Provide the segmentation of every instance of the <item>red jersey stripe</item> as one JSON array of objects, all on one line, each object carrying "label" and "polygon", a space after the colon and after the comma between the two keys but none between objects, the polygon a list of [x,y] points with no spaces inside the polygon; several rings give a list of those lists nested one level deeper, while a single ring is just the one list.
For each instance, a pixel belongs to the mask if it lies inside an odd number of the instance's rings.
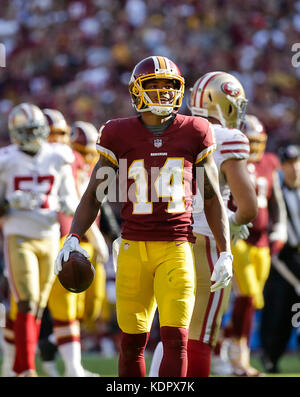
[{"label": "red jersey stripe", "polygon": [[[203,323],[201,334],[199,340],[202,341],[203,341],[205,333],[207,323],[209,314],[213,301],[214,293],[210,293],[209,300],[206,311]],[[211,274],[212,274],[214,266],[211,255],[211,249],[210,238],[207,236],[205,236],[206,244],[206,253],[207,259],[210,269]]]},{"label": "red jersey stripe", "polygon": [[227,142],[223,142],[222,145],[226,145],[237,144],[241,144],[249,146],[249,143],[244,141],[225,141]]},{"label": "red jersey stripe", "polygon": [[231,150],[227,149],[229,150],[221,150],[220,152],[221,154],[228,153],[249,153],[249,150],[245,149],[235,149]]}]

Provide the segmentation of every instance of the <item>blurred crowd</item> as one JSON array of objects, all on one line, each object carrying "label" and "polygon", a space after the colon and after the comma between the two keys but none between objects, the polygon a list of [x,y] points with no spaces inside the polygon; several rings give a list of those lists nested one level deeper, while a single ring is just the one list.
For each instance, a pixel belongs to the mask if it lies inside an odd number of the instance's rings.
[{"label": "blurred crowd", "polygon": [[[292,45],[298,41],[300,29],[300,0],[254,0],[242,2],[237,0],[187,0],[179,2],[175,0],[43,0],[1,0],[0,41],[5,45],[7,54],[6,67],[0,69],[0,144],[5,144],[7,139],[7,115],[12,106],[23,101],[32,102],[41,107],[57,108],[62,111],[69,123],[79,119],[92,122],[98,127],[106,120],[130,115],[134,112],[129,99],[128,84],[130,73],[137,62],[147,56],[155,54],[169,57],[179,65],[186,80],[187,90],[199,76],[209,71],[222,70],[235,74],[244,85],[249,102],[248,111],[258,116],[266,125],[269,136],[268,144],[270,150],[274,150],[284,142],[297,141],[300,129],[299,107],[300,103],[300,69],[292,66]],[[186,112],[186,97],[181,112]]]}]

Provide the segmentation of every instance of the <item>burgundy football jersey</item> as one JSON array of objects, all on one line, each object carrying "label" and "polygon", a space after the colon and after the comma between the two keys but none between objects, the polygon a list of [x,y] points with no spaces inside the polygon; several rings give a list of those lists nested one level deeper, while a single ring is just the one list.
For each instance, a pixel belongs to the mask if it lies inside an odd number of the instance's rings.
[{"label": "burgundy football jersey", "polygon": [[258,214],[253,222],[253,227],[249,229],[250,235],[247,241],[251,244],[261,247],[266,247],[269,245],[268,230],[269,219],[268,202],[272,194],[273,186],[273,175],[274,171],[278,170],[280,166],[280,163],[276,155],[269,153],[265,153],[260,162],[248,162],[248,170],[251,178],[255,186],[257,196],[258,208]]},{"label": "burgundy football jersey", "polygon": [[122,227],[122,238],[139,241],[171,241],[178,240],[195,242],[192,231],[192,184],[194,176],[194,165],[201,161],[207,154],[215,150],[215,141],[209,122],[202,118],[177,114],[172,124],[160,135],[156,136],[147,129],[138,116],[128,118],[111,120],[102,127],[97,147],[100,154],[107,157],[112,163],[119,167],[119,175],[120,185],[119,198],[123,203],[121,214],[123,220]]}]

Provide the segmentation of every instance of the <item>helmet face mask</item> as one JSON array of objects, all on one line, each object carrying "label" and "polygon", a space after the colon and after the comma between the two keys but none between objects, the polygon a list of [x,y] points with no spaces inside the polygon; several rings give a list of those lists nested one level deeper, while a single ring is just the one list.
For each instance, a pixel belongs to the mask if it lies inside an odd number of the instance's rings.
[{"label": "helmet face mask", "polygon": [[38,152],[42,145],[47,140],[49,133],[49,128],[47,120],[40,109],[35,105],[27,103],[23,103],[13,108],[9,114],[8,127],[10,136],[12,143],[16,144],[19,148],[22,151],[34,154]]},{"label": "helmet face mask", "polygon": [[[153,56],[143,60],[136,65],[130,79],[129,88],[133,107],[139,112],[145,112],[149,111],[159,116],[165,116],[178,111],[182,103],[184,92],[184,80],[177,66],[170,60],[164,57]],[[168,80],[172,83],[172,87],[145,88],[149,82],[154,81]],[[156,94],[157,102],[150,100],[154,92]],[[163,99],[166,94],[169,96],[168,100]]]},{"label": "helmet face mask", "polygon": [[247,101],[243,87],[237,78],[228,73],[222,72],[210,72],[198,79],[191,90],[188,107],[193,115],[215,118],[223,127],[232,128],[240,128],[242,122],[245,116]]}]

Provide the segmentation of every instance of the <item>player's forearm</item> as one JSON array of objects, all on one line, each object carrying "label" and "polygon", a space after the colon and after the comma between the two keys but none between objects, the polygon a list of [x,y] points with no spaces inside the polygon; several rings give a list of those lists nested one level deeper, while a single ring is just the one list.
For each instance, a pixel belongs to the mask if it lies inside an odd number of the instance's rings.
[{"label": "player's forearm", "polygon": [[[105,198],[109,186],[114,180],[116,176],[116,167],[111,165],[111,164],[105,157],[101,156],[100,157],[94,168],[87,188],[80,201],[75,213],[70,231],[70,233],[75,233],[82,237],[95,220],[97,216],[102,203]],[[98,173],[102,167],[103,172],[99,176]],[[104,186],[104,189],[99,187]]]},{"label": "player's forearm", "polygon": [[70,233],[74,233],[82,237],[90,227],[95,220],[98,214],[101,204],[96,198],[91,195],[86,193],[83,196],[74,214],[73,221],[71,226]]},{"label": "player's forearm", "polygon": [[221,196],[216,194],[212,198],[204,200],[204,209],[207,221],[213,234],[216,241],[217,246],[220,252],[226,251],[231,253],[230,242],[230,237],[228,217]]},{"label": "player's forearm", "polygon": [[220,192],[217,167],[211,155],[208,155],[202,163],[204,167],[203,181],[199,178],[199,174],[197,174],[197,183],[201,188],[201,181],[203,185],[204,209],[207,221],[214,236],[219,250],[221,252],[225,251],[230,252],[230,233],[228,217],[224,203]]},{"label": "player's forearm", "polygon": [[[235,214],[236,223],[239,225],[243,225],[247,224],[255,219],[257,212],[254,208],[253,212],[252,209],[248,211],[247,210],[240,207],[239,206]],[[254,213],[254,217],[253,215]]]},{"label": "player's forearm", "polygon": [[222,163],[221,169],[226,178],[228,184],[236,206],[237,208],[235,215],[235,220],[238,225],[248,224],[250,222],[254,220],[257,215],[258,210],[257,207],[257,198],[254,186],[250,179],[250,178],[247,166],[247,160],[232,159],[228,159]]},{"label": "player's forearm", "polygon": [[251,186],[243,185],[241,182],[241,186],[237,195],[236,191],[233,197],[235,202],[237,206],[237,209],[235,213],[235,220],[238,225],[248,224],[248,223],[253,221],[256,217],[258,212],[257,201],[257,197],[254,188]]}]

